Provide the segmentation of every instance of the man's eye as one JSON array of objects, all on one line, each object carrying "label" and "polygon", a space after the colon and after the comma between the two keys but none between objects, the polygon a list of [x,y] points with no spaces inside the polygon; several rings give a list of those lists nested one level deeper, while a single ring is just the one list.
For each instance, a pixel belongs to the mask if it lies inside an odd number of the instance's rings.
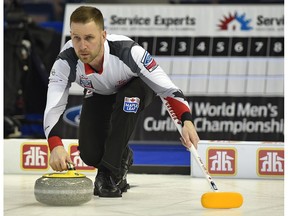
[{"label": "man's eye", "polygon": [[86,40],[92,40],[94,38],[92,36],[88,36],[87,35]]}]

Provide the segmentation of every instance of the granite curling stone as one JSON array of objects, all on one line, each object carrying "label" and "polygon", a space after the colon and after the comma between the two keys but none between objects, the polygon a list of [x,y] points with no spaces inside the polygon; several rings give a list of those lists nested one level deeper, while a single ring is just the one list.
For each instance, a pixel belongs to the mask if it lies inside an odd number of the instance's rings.
[{"label": "granite curling stone", "polygon": [[79,173],[75,170],[69,170],[65,173],[53,173],[44,175],[40,178],[36,180],[34,188],[34,194],[37,201],[44,204],[55,206],[71,206],[80,205],[85,203],[91,200],[93,195],[93,184],[92,180],[88,178],[84,175]]}]

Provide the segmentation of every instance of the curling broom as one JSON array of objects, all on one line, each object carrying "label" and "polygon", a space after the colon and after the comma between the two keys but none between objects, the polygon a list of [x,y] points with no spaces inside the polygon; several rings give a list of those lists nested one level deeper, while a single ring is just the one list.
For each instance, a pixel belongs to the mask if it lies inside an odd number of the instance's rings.
[{"label": "curling broom", "polygon": [[[220,192],[217,187],[215,183],[212,179],[208,172],[199,155],[193,144],[189,149],[189,150],[193,155],[198,164],[207,180],[213,192],[208,192],[202,195],[201,199],[201,203],[203,207],[208,208],[215,208],[219,209],[224,208],[239,208],[243,203],[243,198],[241,194],[236,192]],[[176,116],[172,108],[169,104],[164,98],[160,97],[165,107],[175,124],[177,129],[183,139],[182,133],[182,129],[181,122]]]}]

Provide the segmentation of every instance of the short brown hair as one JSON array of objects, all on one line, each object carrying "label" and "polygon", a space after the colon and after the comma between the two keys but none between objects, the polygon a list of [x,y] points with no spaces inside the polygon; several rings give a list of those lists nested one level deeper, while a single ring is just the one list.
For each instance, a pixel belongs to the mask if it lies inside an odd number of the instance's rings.
[{"label": "short brown hair", "polygon": [[80,6],[71,14],[70,19],[70,26],[72,22],[79,23],[87,23],[91,21],[92,19],[103,31],[104,29],[104,21],[103,16],[100,10],[94,7],[88,6]]}]

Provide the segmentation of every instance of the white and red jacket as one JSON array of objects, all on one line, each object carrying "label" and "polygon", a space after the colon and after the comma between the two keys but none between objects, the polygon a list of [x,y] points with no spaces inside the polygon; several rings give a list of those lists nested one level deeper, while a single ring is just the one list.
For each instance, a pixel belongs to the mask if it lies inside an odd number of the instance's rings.
[{"label": "white and red jacket", "polygon": [[61,116],[64,112],[67,104],[71,83],[75,82],[86,89],[99,94],[108,95],[117,93],[118,89],[135,77],[140,77],[157,95],[166,99],[175,112],[178,119],[182,121],[192,119],[190,109],[188,103],[185,99],[180,89],[176,87],[167,75],[146,50],[145,50],[134,41],[127,37],[119,35],[108,35],[104,44],[104,56],[102,70],[96,71],[88,65],[80,61],[75,52],[71,40],[66,43],[62,49],[55,62],[50,73],[46,107],[44,115],[44,126],[45,134],[49,144],[50,150],[57,146],[62,145],[61,136],[61,128],[57,127],[59,121]]}]

